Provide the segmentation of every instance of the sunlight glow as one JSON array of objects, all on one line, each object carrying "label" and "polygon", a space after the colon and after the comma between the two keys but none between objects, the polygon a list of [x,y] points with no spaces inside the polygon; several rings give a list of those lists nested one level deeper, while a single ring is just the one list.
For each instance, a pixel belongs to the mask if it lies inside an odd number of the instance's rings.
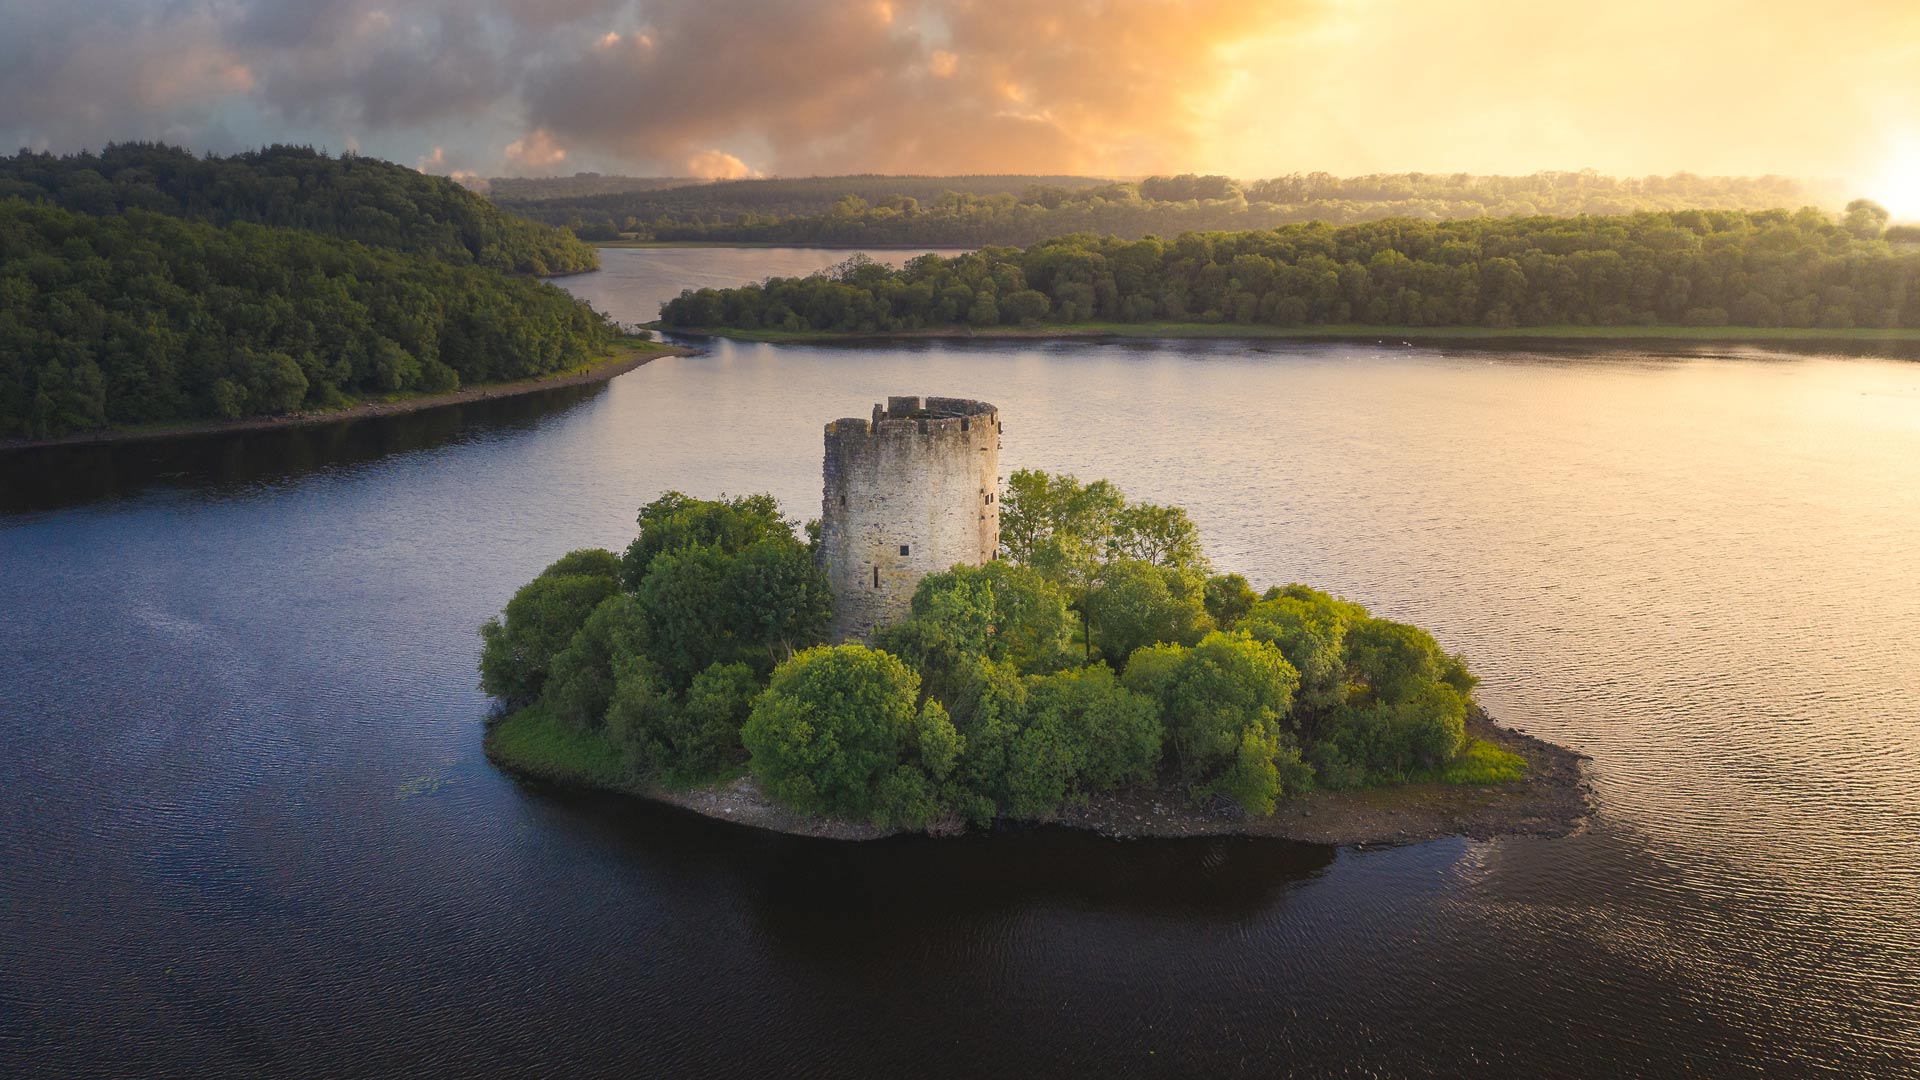
[{"label": "sunlight glow", "polygon": [[1920,141],[1908,135],[1891,146],[1880,172],[1868,187],[1868,196],[1886,208],[1895,222],[1920,222]]}]

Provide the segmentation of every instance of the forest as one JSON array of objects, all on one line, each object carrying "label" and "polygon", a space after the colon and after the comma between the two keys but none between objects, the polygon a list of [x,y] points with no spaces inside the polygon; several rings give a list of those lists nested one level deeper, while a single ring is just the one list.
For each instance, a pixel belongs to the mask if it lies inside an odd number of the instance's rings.
[{"label": "forest", "polygon": [[518,212],[594,240],[713,241],[836,245],[1025,246],[1062,235],[1088,233],[1134,239],[1196,231],[1254,230],[1310,221],[1350,224],[1390,217],[1434,221],[1468,217],[1611,215],[1678,209],[1763,210],[1832,202],[1826,195],[1784,178],[1663,177],[1611,178],[1588,172],[1549,172],[1523,176],[1405,174],[1335,177],[1324,173],[1298,174],[1243,184],[1222,176],[1151,177],[1134,183],[1059,177],[855,177],[739,181],[644,192],[610,193],[581,198],[515,199],[503,203]]},{"label": "forest", "polygon": [[520,218],[450,180],[379,159],[350,154],[334,157],[307,147],[277,145],[228,157],[198,157],[185,149],[154,143],[121,143],[94,152],[58,156],[24,150],[0,160],[0,197],[44,201],[86,215],[111,215],[136,210],[209,222],[215,226],[243,223],[301,229],[450,262],[521,274],[544,275],[577,272],[597,268],[597,253],[570,233]]},{"label": "forest", "polygon": [[1279,801],[1319,786],[1345,789],[1427,780],[1480,784],[1522,776],[1525,761],[1465,733],[1477,679],[1420,628],[1373,617],[1361,606],[1297,584],[1258,592],[1241,576],[1214,572],[1183,509],[1129,501],[1114,485],[1026,470],[1014,473],[1004,496],[1001,558],[924,577],[905,617],[864,644],[822,645],[832,603],[824,572],[770,495],[706,501],[671,492],[639,511],[640,534],[623,554],[594,549],[569,553],[516,593],[501,616],[482,627],[481,686],[511,709],[489,733],[491,752],[517,767],[615,786],[701,784],[749,772],[772,800],[808,813],[910,829],[1004,818],[1046,821],[1094,796],[1126,788],[1164,790],[1194,805],[1250,816],[1271,815]]},{"label": "forest", "polygon": [[1889,230],[1884,209],[1858,199],[1837,217],[1817,210],[1684,210],[1605,216],[1460,219],[1440,222],[1394,219],[1344,226],[1315,222],[1263,230],[1130,240],[1082,234],[1051,239],[1024,248],[990,247],[955,257],[921,256],[897,271],[857,256],[822,274],[721,290],[688,290],[662,307],[662,326],[690,330],[878,333],[946,328],[1171,322],[1295,326],[1489,327],[1658,325],[1853,328],[1920,327],[1920,249],[1910,231]]},{"label": "forest", "polygon": [[605,353],[616,332],[599,314],[553,285],[475,265],[374,247],[318,232],[237,222],[226,227],[136,208],[98,216],[17,198],[0,200],[0,437],[47,438],[101,427],[238,417],[341,405],[357,395],[449,391],[461,385],[532,377],[580,366]]}]

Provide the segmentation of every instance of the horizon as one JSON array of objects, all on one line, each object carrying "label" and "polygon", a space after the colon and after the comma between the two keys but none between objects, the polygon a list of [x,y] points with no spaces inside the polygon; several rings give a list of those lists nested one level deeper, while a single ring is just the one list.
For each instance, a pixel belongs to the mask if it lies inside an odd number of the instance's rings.
[{"label": "horizon", "polygon": [[[1339,176],[1418,174],[1786,177],[1835,183],[1909,217],[1920,213],[1920,90],[1910,78],[1920,11],[1880,0],[1807,20],[1800,5],[1633,1],[1568,17],[1514,0],[1474,0],[1441,8],[1404,1],[1081,0],[1040,10],[958,0],[831,0],[795,5],[729,0],[698,5],[576,0],[563,3],[334,0],[189,0],[161,11],[127,0],[80,6],[5,0],[0,15],[15,31],[0,52],[0,134],[18,147],[64,153],[113,141],[157,139],[219,153],[288,140],[370,154],[459,179],[607,175],[717,179],[859,175],[1222,175],[1246,179],[1322,171]],[[1759,67],[1752,56],[1791,56],[1793,63]]]}]

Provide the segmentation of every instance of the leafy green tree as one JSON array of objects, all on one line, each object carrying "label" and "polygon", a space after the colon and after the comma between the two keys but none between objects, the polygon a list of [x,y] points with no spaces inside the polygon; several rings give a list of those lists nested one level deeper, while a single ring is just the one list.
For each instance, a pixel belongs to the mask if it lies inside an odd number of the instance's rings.
[{"label": "leafy green tree", "polygon": [[697,499],[671,490],[641,508],[638,514],[639,534],[623,554],[623,578],[628,588],[635,588],[646,575],[656,555],[691,547],[714,546],[722,555],[735,555],[763,539],[794,536],[793,524],[781,516],[777,501],[769,493],[714,500]]},{"label": "leafy green tree", "polygon": [[717,601],[721,617],[743,655],[751,656],[762,672],[791,657],[797,650],[821,642],[831,614],[831,590],[823,570],[817,566],[810,551],[789,532],[777,532],[748,544],[730,559],[720,583]]},{"label": "leafy green tree", "polygon": [[[922,746],[941,746],[948,740],[932,733],[951,725],[936,703],[917,709],[918,677],[894,656],[859,645],[821,646],[802,651],[776,669],[741,732],[753,772],[774,799],[809,812],[902,823],[927,811],[937,779],[922,759]],[[935,752],[944,761],[944,749]]]},{"label": "leafy green tree", "polygon": [[1232,629],[1259,601],[1259,596],[1250,586],[1246,578],[1238,574],[1213,575],[1206,580],[1203,601],[1207,613],[1220,629]]},{"label": "leafy green tree", "polygon": [[1194,644],[1213,628],[1204,606],[1205,580],[1198,572],[1158,566],[1141,560],[1121,559],[1107,565],[1084,601],[1092,642],[1103,655],[1117,662],[1144,646],[1162,642]]},{"label": "leafy green tree", "polygon": [[[1130,658],[1124,685],[1159,702],[1176,766],[1196,796],[1219,794],[1231,797],[1248,814],[1270,813],[1286,775],[1304,776],[1292,766],[1299,759],[1283,725],[1299,676],[1278,649],[1241,633],[1214,632],[1191,648],[1174,645],[1147,646]],[[1266,753],[1265,764],[1247,760],[1247,754]]]},{"label": "leafy green tree", "polygon": [[601,727],[614,691],[616,662],[637,653],[644,634],[638,606],[630,595],[617,593],[602,600],[571,639],[570,643],[553,657],[541,698],[552,716],[582,730]]},{"label": "leafy green tree", "polygon": [[617,590],[617,579],[604,572],[612,553],[585,550],[569,553],[516,593],[505,608],[504,617],[490,620],[482,627],[483,647],[480,659],[481,685],[487,693],[516,707],[536,701],[544,687],[552,661],[571,641],[599,605]]},{"label": "leafy green tree", "polygon": [[655,557],[634,593],[644,626],[643,650],[659,667],[661,676],[675,691],[687,688],[696,674],[714,664],[732,661],[738,652],[721,599],[731,560],[714,544],[668,550]]},{"label": "leafy green tree", "polygon": [[1007,663],[1028,674],[1054,671],[1070,662],[1071,624],[1064,595],[1035,570],[998,560],[976,567],[963,564],[923,578],[916,589],[907,618],[877,633],[874,644],[906,661],[922,675],[924,690],[936,698],[950,699],[955,675],[979,657]]}]

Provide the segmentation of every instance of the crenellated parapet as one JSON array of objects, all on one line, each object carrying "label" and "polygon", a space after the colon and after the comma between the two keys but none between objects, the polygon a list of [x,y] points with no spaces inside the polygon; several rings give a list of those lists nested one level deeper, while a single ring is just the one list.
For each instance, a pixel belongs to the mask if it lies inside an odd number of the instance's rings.
[{"label": "crenellated parapet", "polygon": [[998,551],[998,455],[1002,427],[997,409],[989,403],[960,398],[889,397],[884,405],[876,404],[869,418],[845,418],[826,424],[821,551],[835,599],[833,638],[837,641],[866,638],[874,629],[903,616],[920,578],[958,563],[983,564]]}]

